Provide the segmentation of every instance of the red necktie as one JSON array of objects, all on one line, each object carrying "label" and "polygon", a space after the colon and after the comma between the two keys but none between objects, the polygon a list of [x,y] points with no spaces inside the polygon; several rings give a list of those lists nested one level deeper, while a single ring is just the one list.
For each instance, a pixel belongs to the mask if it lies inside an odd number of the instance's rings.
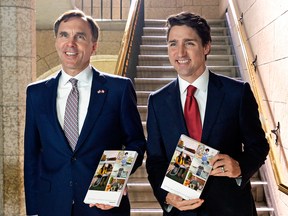
[{"label": "red necktie", "polygon": [[194,96],[194,94],[197,88],[191,85],[189,85],[187,89],[187,95],[184,110],[184,116],[186,124],[189,134],[190,137],[200,142],[201,142],[202,131],[202,127],[200,114],[198,105],[197,101]]}]

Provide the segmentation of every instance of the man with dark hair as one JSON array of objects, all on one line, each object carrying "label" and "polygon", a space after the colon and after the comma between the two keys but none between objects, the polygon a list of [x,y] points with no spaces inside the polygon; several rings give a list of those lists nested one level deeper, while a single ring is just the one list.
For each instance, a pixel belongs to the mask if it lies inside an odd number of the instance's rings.
[{"label": "man with dark hair", "polygon": [[28,215],[54,216],[109,216],[116,215],[126,216],[130,215],[130,207],[128,196],[124,196],[119,207],[114,208],[109,205],[97,204],[89,206],[83,202],[95,171],[104,150],[121,149],[124,145],[127,150],[134,150],[139,153],[133,171],[137,169],[142,163],[145,147],[145,139],[139,113],[137,107],[135,90],[130,79],[107,74],[100,72],[90,65],[90,56],[96,51],[99,32],[99,27],[92,18],[77,10],[65,12],[55,23],[55,35],[56,39],[55,46],[62,64],[62,69],[55,77],[29,85],[27,89],[25,134],[24,143],[24,177],[26,209]]},{"label": "man with dark hair", "polygon": [[[183,12],[179,14],[170,16],[167,21],[167,38],[169,59],[179,77],[161,89],[150,95],[148,105],[147,130],[148,134],[147,143],[147,158],[146,165],[149,179],[156,197],[163,209],[163,215],[171,215],[232,216],[246,216],[257,215],[255,206],[251,192],[251,186],[249,180],[264,162],[269,151],[269,147],[259,119],[258,106],[248,83],[236,80],[213,73],[205,65],[206,57],[210,51],[211,43],[210,28],[205,19],[197,15],[187,12]],[[211,175],[207,181],[200,199],[185,200],[160,188],[167,168],[172,157],[181,134],[188,135],[192,138],[216,149],[220,150],[221,154],[217,154],[209,163],[213,168]],[[242,142],[245,146],[242,152]]]}]

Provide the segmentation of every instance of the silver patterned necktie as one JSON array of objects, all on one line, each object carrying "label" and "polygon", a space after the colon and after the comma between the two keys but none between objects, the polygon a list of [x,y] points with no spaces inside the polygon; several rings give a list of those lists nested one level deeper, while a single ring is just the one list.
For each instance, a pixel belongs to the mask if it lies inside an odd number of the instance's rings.
[{"label": "silver patterned necktie", "polygon": [[73,78],[72,78],[68,81],[72,83],[72,88],[67,99],[65,111],[64,120],[64,132],[72,150],[73,151],[74,151],[78,140],[79,135],[78,126],[78,111],[79,97],[79,93],[77,88],[77,84],[78,80]]}]

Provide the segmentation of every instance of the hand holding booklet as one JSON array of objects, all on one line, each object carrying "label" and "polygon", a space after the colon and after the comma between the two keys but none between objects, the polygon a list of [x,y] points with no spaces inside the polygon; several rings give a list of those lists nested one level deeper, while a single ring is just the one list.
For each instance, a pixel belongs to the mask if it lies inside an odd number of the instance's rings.
[{"label": "hand holding booklet", "polygon": [[127,183],[130,174],[136,160],[138,154],[136,151],[116,150],[108,150],[104,151],[95,173],[88,190],[85,198],[83,203],[89,204],[93,204],[97,203],[102,204],[107,204],[113,206],[119,206]]},{"label": "hand holding booklet", "polygon": [[161,188],[167,191],[182,197],[185,200],[199,198],[202,192],[206,182],[213,167],[208,163],[219,151],[195,140],[187,136],[182,134],[179,140],[165,176],[161,186]]}]

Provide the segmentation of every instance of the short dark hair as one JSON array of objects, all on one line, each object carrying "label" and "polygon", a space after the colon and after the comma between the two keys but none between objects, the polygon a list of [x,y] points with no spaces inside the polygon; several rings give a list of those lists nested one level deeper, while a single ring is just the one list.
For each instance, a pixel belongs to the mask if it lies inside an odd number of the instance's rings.
[{"label": "short dark hair", "polygon": [[167,31],[167,41],[169,40],[169,36],[171,28],[174,26],[181,26],[186,25],[187,27],[191,27],[194,31],[195,30],[199,37],[201,38],[203,47],[207,44],[212,41],[211,35],[211,31],[210,27],[205,19],[196,14],[188,12],[181,12],[181,13],[169,16],[167,19],[166,23]]},{"label": "short dark hair", "polygon": [[54,30],[55,38],[57,38],[57,37],[59,26],[62,21],[67,22],[70,18],[74,17],[78,17],[83,18],[86,20],[87,20],[91,27],[92,41],[94,43],[98,41],[99,33],[100,29],[98,25],[93,19],[91,16],[84,15],[86,14],[80,10],[69,10],[63,14],[55,21],[54,26]]}]

